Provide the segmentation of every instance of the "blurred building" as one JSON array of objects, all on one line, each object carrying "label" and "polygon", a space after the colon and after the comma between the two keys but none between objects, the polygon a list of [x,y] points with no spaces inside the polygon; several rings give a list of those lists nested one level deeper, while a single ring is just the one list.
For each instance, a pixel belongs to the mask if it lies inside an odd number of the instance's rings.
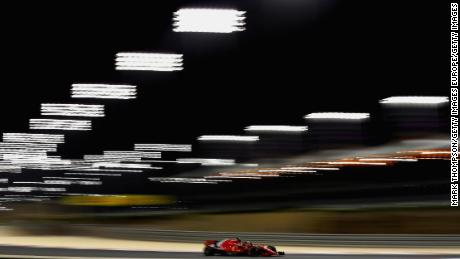
[{"label": "blurred building", "polygon": [[363,145],[369,142],[370,136],[370,115],[367,113],[345,113],[327,112],[325,113],[312,113],[305,116],[309,130],[308,138],[307,139],[309,144],[314,148],[331,148],[342,147],[352,145]]},{"label": "blurred building", "polygon": [[436,133],[447,133],[448,127],[448,97],[420,96],[397,96],[386,98],[380,101],[382,112],[383,121],[389,130],[391,135],[399,137],[410,137]]}]

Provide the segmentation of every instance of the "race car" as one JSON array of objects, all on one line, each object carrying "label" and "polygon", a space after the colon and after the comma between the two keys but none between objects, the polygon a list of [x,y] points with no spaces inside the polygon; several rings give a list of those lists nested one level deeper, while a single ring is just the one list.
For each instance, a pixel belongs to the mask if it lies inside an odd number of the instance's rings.
[{"label": "race car", "polygon": [[216,240],[208,240],[204,241],[204,256],[223,255],[248,256],[252,256],[255,257],[260,256],[264,257],[275,256],[280,256],[286,254],[283,252],[277,251],[274,246],[257,244],[253,244],[248,241],[243,241],[238,238],[234,238],[230,239],[225,239],[220,241]]}]

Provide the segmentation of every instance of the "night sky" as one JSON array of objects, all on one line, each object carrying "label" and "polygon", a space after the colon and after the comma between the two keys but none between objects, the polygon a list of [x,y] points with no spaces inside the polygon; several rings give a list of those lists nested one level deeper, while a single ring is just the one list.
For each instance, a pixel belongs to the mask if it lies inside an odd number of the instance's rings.
[{"label": "night sky", "polygon": [[[376,112],[379,99],[396,95],[447,95],[449,91],[449,3],[442,1],[369,1],[297,0],[195,1],[152,1],[148,4],[144,2],[124,1],[101,4],[78,1],[71,3],[20,3],[2,7],[2,91],[0,95],[1,132],[28,132],[28,119],[40,117],[40,103],[79,103],[70,98],[71,83],[119,83],[138,85],[138,98],[134,100],[95,100],[90,103],[106,104],[106,118],[93,119],[93,131],[66,133],[68,143],[61,147],[61,154],[71,157],[111,150],[131,150],[134,143],[194,143],[197,136],[204,134],[243,134],[243,127],[253,124],[278,124],[305,125],[303,117],[306,113],[326,111]],[[180,33],[172,31],[172,13],[181,7],[200,7],[233,8],[246,11],[246,31],[228,34]],[[122,72],[114,70],[114,55],[120,51],[136,51],[178,53],[184,54],[184,70],[177,72]]]}]

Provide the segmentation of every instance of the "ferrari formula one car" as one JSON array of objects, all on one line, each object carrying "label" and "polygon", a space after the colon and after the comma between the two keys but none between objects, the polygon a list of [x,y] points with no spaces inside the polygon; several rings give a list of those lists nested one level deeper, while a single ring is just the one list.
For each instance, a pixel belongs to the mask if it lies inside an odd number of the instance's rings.
[{"label": "ferrari formula one car", "polygon": [[277,251],[274,246],[257,244],[253,244],[247,241],[241,241],[238,237],[233,239],[225,239],[220,241],[216,240],[206,240],[204,243],[204,256],[223,255],[248,256],[253,256],[255,257],[260,256],[264,257],[275,256],[279,256],[284,255],[284,252]]}]

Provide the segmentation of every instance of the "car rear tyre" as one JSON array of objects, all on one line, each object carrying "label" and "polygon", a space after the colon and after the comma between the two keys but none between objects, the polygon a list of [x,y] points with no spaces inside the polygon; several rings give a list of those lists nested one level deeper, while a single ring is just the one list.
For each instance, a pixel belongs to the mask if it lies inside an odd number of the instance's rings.
[{"label": "car rear tyre", "polygon": [[206,247],[204,250],[204,255],[207,256],[213,256],[214,254],[214,249],[210,248],[211,247]]}]

